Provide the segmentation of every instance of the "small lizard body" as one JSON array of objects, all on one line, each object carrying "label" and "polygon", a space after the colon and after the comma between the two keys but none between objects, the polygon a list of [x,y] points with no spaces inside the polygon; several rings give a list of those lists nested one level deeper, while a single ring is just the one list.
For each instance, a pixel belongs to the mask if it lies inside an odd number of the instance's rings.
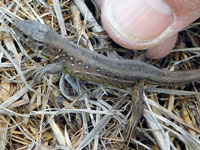
[{"label": "small lizard body", "polygon": [[34,42],[39,43],[38,49],[42,50],[42,54],[46,56],[55,61],[56,64],[50,65],[43,69],[40,74],[52,73],[56,73],[60,71],[69,74],[74,77],[108,86],[112,86],[122,88],[130,87],[134,83],[142,80],[149,81],[154,83],[169,84],[180,84],[198,80],[200,80],[200,70],[182,71],[176,71],[172,72],[163,70],[155,67],[149,64],[134,60],[115,59],[104,56],[99,54],[95,52],[90,51],[68,41],[67,39],[63,38],[58,34],[45,25],[43,25],[35,21],[28,20],[30,21],[15,21],[14,26],[24,34],[32,39]]},{"label": "small lizard body", "polygon": [[131,136],[136,126],[143,114],[143,81],[149,81],[154,83],[169,84],[180,84],[198,80],[200,80],[200,70],[184,71],[176,71],[172,72],[163,70],[155,67],[149,64],[134,60],[115,59],[107,57],[80,47],[80,46],[74,44],[63,38],[58,34],[45,25],[38,23],[39,22],[28,20],[30,21],[15,21],[14,26],[25,35],[28,36],[29,44],[35,47],[39,50],[41,50],[42,55],[46,56],[56,63],[47,65],[36,73],[40,78],[47,73],[58,73],[61,71],[75,77],[85,80],[105,85],[106,86],[111,86],[121,88],[128,88],[132,86],[135,82],[139,82],[138,86],[135,86],[133,96],[133,119],[131,116],[130,122],[131,126],[128,130],[126,140],[128,145]]}]

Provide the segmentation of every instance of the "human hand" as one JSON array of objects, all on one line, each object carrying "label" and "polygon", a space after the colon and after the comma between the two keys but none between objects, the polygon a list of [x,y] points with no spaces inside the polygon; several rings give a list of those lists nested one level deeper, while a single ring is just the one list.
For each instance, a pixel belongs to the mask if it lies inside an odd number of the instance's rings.
[{"label": "human hand", "polygon": [[130,49],[140,50],[144,49],[148,49],[146,54],[147,58],[158,59],[163,57],[170,53],[175,44],[177,37],[177,33],[184,28],[200,17],[200,0],[123,0],[95,0],[98,5],[101,9],[102,15],[102,21],[106,30],[110,36],[115,42],[124,47]]}]

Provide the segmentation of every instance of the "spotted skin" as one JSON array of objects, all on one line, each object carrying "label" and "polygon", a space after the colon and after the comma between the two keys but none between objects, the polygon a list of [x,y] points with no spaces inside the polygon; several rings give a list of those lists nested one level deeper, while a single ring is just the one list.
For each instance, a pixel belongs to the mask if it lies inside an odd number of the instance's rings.
[{"label": "spotted skin", "polygon": [[97,53],[90,51],[70,42],[62,37],[50,28],[35,21],[29,20],[27,21],[15,21],[14,26],[26,37],[29,44],[33,46],[37,49],[45,56],[50,59],[54,61],[54,64],[50,64],[41,69],[36,72],[36,76],[40,78],[47,73],[58,73],[61,71],[70,75],[74,77],[108,86],[123,88],[131,87],[135,82],[139,82],[133,90],[136,96],[133,99],[133,114],[134,118],[130,120],[131,126],[128,131],[128,134],[126,140],[128,145],[130,137],[143,114],[143,85],[145,81],[162,84],[180,84],[198,80],[200,80],[200,70],[184,71],[178,71],[172,72],[163,70],[155,67],[149,64],[144,63],[139,61],[131,60],[115,59],[106,57]]},{"label": "spotted skin", "polygon": [[[151,65],[135,60],[116,59],[107,57],[83,48],[77,45],[70,42],[45,25],[39,23],[31,20],[25,21],[15,21],[14,26],[22,33],[27,37],[30,44],[34,46],[45,56],[56,63],[57,66],[60,65],[60,70],[55,69],[55,73],[58,73],[60,71],[69,74],[74,77],[108,86],[112,86],[120,88],[125,88],[130,87],[136,82],[141,81],[147,81],[152,83],[167,84],[180,84],[198,80],[200,79],[200,70],[182,71],[176,71],[172,72],[163,70],[155,67]],[[54,68],[47,67],[42,70],[43,74],[49,73],[53,72]]]}]

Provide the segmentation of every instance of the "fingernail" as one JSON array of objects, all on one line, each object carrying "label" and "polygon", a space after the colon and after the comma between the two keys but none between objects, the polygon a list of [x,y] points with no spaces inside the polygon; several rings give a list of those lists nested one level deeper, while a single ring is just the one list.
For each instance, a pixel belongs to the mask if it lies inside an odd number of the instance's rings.
[{"label": "fingernail", "polygon": [[113,25],[114,29],[118,31],[121,34],[130,38],[137,40],[147,41],[152,40],[160,35],[171,25],[174,19],[173,13],[171,9],[168,5],[164,0],[125,0],[127,1],[119,0],[107,0],[107,3],[109,3],[111,10],[110,16],[111,25]]}]

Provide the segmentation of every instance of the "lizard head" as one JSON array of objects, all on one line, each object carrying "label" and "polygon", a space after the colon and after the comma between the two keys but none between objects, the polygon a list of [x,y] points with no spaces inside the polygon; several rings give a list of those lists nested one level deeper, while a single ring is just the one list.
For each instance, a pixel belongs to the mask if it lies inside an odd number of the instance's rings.
[{"label": "lizard head", "polygon": [[36,21],[32,20],[17,20],[12,24],[16,27],[14,28],[16,32],[19,36],[22,41],[29,45],[32,49],[34,51],[40,56],[44,48],[48,47],[46,45],[45,47],[46,36],[51,29],[47,26]]},{"label": "lizard head", "polygon": [[[41,55],[45,57],[45,58],[49,58],[53,57],[53,59],[55,59],[54,56],[59,54],[60,53],[59,49],[53,48],[48,41],[48,37],[49,31],[53,32],[54,35],[56,35],[49,27],[36,21],[32,20],[26,20],[20,21],[22,20],[16,20],[18,21],[14,21],[13,25],[15,26],[14,30],[15,28],[16,33],[18,33],[21,40],[27,44],[28,44],[28,46],[32,48],[33,52],[34,51],[41,56]],[[53,41],[57,39],[52,39]],[[52,37],[54,37],[53,35]]]},{"label": "lizard head", "polygon": [[39,22],[32,20],[28,20],[24,21],[20,20],[16,20],[18,21],[14,21],[13,25],[21,32],[25,35],[31,38],[36,41],[41,42],[45,42],[45,37],[48,32],[50,29],[49,27],[43,24],[40,24]]}]

